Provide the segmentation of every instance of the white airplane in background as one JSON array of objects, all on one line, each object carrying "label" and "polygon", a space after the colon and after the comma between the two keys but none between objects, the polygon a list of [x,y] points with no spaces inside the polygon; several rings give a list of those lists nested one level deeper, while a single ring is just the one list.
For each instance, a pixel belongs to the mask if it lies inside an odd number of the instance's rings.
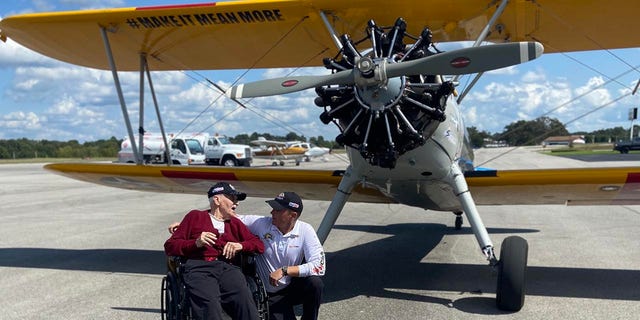
[{"label": "white airplane in background", "polygon": [[[458,104],[468,91],[456,92],[457,75],[477,73],[476,80],[485,71],[516,65],[540,57],[545,46],[547,53],[638,46],[637,38],[630,34],[640,27],[636,2],[623,0],[534,0],[434,0],[360,1],[318,0],[264,1],[244,1],[16,15],[0,20],[0,34],[44,55],[78,65],[112,71],[130,141],[135,141],[117,71],[138,71],[153,89],[149,71],[325,66],[329,74],[321,76],[293,76],[238,85],[226,91],[232,99],[282,94],[315,87],[321,122],[336,124],[342,133],[335,139],[347,147],[350,163],[344,171],[243,168],[144,166],[138,149],[138,165],[69,163],[49,164],[46,168],[73,178],[110,186],[140,190],[202,194],[213,180],[230,182],[254,197],[271,197],[274,190],[294,190],[307,200],[332,200],[317,231],[323,243],[347,201],[395,203],[457,214],[456,227],[462,224],[461,214],[466,215],[484,257],[497,272],[496,303],[500,309],[516,311],[524,305],[528,242],[514,235],[503,240],[499,258],[478,211],[477,205],[550,204],[592,205],[640,203],[640,167],[538,170],[474,171],[472,151],[465,136],[465,128]],[[476,41],[471,48],[440,52],[434,43],[450,41]]]},{"label": "white airplane in background", "polygon": [[320,157],[324,156],[329,152],[329,148],[321,148],[306,142],[296,141],[290,141],[286,142],[273,140],[268,140],[263,137],[259,137],[258,139],[250,142],[251,144],[259,146],[259,148],[253,151],[254,158],[259,158],[273,160],[272,165],[275,166],[279,165],[283,166],[286,161],[293,161],[297,167],[301,161],[310,161],[311,158]]}]

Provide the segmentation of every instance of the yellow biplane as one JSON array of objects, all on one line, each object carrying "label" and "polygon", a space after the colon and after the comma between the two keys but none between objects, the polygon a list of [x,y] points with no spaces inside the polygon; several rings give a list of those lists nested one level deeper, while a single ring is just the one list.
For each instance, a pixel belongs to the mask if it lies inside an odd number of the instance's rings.
[{"label": "yellow biplane", "polygon": [[[85,67],[112,70],[130,140],[134,139],[117,71],[137,71],[151,83],[149,71],[231,69],[323,66],[328,69],[326,76],[285,77],[234,86],[225,92],[231,99],[288,93],[315,87],[317,105],[325,108],[319,118],[326,124],[335,123],[342,133],[335,139],[347,146],[350,162],[345,171],[242,168],[185,167],[144,165],[140,156],[137,165],[109,164],[50,164],[46,168],[72,178],[115,187],[161,192],[203,193],[212,181],[230,181],[252,196],[271,197],[273,190],[295,190],[305,199],[332,200],[317,233],[324,242],[347,200],[383,203],[395,202],[432,210],[455,212],[457,228],[462,224],[462,213],[466,215],[484,256],[497,271],[497,307],[507,310],[520,310],[525,300],[525,276],[528,246],[525,240],[514,235],[503,240],[499,260],[478,212],[477,205],[512,204],[556,204],[587,205],[640,203],[640,167],[548,170],[474,171],[472,153],[465,137],[465,128],[456,101],[457,75],[474,74],[527,62],[545,53],[635,47],[639,41],[630,33],[639,29],[637,3],[625,0],[456,0],[339,1],[335,0],[257,0],[214,3],[28,14],[7,17],[0,22],[0,34],[46,56]],[[475,41],[472,47],[441,53],[434,44],[452,41]]]}]

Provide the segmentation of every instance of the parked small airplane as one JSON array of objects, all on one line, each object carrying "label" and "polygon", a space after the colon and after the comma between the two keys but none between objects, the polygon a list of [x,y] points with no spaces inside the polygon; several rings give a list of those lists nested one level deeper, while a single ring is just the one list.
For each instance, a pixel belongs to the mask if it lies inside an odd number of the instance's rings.
[{"label": "parked small airplane", "polygon": [[[323,243],[347,200],[383,203],[395,202],[426,209],[456,213],[456,227],[461,226],[464,212],[485,258],[498,272],[496,299],[499,309],[518,311],[524,304],[528,242],[514,235],[503,241],[499,258],[478,211],[477,205],[550,204],[592,205],[640,203],[640,167],[542,170],[474,171],[472,151],[465,136],[465,126],[457,104],[469,90],[457,94],[457,75],[483,72],[526,62],[542,55],[544,45],[547,52],[558,52],[633,47],[639,43],[629,32],[640,28],[635,2],[623,0],[562,0],[497,0],[361,1],[317,0],[247,1],[16,15],[0,20],[0,38],[9,38],[44,55],[78,65],[112,71],[129,136],[135,142],[117,71],[139,71],[142,84],[150,71],[325,66],[330,73],[323,76],[293,76],[238,85],[226,91],[232,99],[282,94],[315,87],[321,122],[336,124],[342,133],[335,140],[347,146],[350,163],[344,171],[206,167],[188,168],[142,164],[141,155],[137,165],[64,163],[47,165],[48,169],[73,178],[115,187],[153,191],[203,193],[213,180],[229,180],[253,197],[271,197],[273,190],[293,189],[308,200],[332,200],[317,232]],[[437,49],[436,42],[475,41],[473,47],[443,52]],[[333,47],[338,54],[323,59]]]},{"label": "parked small airplane", "polygon": [[284,141],[267,140],[263,137],[258,137],[260,139],[251,141],[251,143],[260,147],[259,149],[253,151],[254,158],[260,158],[273,160],[272,165],[275,166],[279,165],[283,166],[286,161],[293,161],[297,167],[301,161],[310,161],[311,158],[323,156],[329,152],[329,148],[323,148],[311,145],[310,143],[297,141],[282,142]]}]

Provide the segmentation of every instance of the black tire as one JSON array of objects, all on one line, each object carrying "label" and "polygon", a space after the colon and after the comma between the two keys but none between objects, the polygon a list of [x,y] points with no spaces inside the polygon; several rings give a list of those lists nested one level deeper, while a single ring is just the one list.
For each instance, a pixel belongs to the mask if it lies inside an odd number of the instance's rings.
[{"label": "black tire", "polygon": [[168,318],[166,316],[167,312],[166,306],[167,304],[167,278],[166,276],[162,278],[161,291],[161,320],[164,320]]},{"label": "black tire", "polygon": [[237,166],[237,160],[232,156],[227,155],[222,158],[221,165],[228,167],[233,167]]},{"label": "black tire", "polygon": [[496,304],[499,309],[509,311],[519,311],[524,304],[525,296],[527,259],[528,255],[528,245],[526,240],[517,236],[509,236],[502,243],[498,268],[498,274],[496,296]]},{"label": "black tire", "polygon": [[260,279],[256,276],[246,276],[247,285],[252,295],[257,308],[258,314],[260,320],[268,320],[269,315],[268,308],[268,297],[265,289]]},{"label": "black tire", "polygon": [[463,223],[463,219],[461,215],[456,215],[455,222],[455,230],[461,230]]},{"label": "black tire", "polygon": [[163,278],[162,299],[161,303],[163,304],[161,313],[162,315],[162,319],[175,320],[181,319],[180,314],[180,308],[178,307],[179,301],[179,290],[177,282],[174,273],[168,272],[166,276]]}]

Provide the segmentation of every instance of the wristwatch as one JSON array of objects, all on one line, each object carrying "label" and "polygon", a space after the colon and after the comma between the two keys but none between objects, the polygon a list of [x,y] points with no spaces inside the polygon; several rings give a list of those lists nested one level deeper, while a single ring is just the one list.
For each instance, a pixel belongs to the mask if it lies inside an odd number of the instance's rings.
[{"label": "wristwatch", "polygon": [[281,268],[282,270],[283,277],[284,276],[288,276],[287,267],[288,266],[285,266]]}]

